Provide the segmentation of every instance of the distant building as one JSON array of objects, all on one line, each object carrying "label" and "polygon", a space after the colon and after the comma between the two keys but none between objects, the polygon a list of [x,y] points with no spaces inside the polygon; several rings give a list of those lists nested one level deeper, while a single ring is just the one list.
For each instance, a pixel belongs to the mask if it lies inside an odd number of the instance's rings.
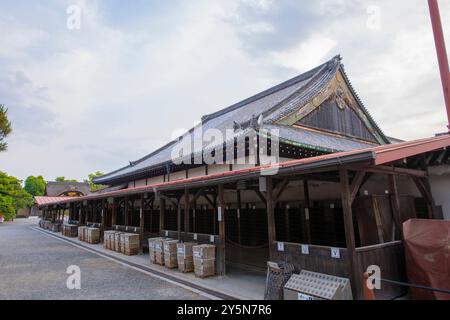
[{"label": "distant building", "polygon": [[17,212],[17,217],[22,217],[35,216],[39,215],[38,206],[49,202],[60,200],[70,197],[76,197],[85,196],[90,194],[90,187],[89,183],[85,182],[60,182],[50,181],[52,182],[47,182],[44,196],[35,196],[35,204],[32,206],[34,207],[22,209]]},{"label": "distant building", "polygon": [[47,182],[45,192],[45,196],[55,197],[66,196],[70,197],[79,196],[84,196],[90,194],[90,188],[89,183],[81,182]]}]

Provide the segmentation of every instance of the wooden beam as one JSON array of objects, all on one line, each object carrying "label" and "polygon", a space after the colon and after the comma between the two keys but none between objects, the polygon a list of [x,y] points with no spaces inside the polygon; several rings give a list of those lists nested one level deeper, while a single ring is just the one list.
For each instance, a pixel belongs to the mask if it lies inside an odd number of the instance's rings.
[{"label": "wooden beam", "polygon": [[435,206],[431,191],[424,180],[417,177],[412,177],[413,180],[417,188],[421,194],[424,199],[426,200],[428,209],[428,218],[432,220],[435,214]]},{"label": "wooden beam", "polygon": [[277,185],[273,192],[274,192],[273,199],[275,204],[278,202],[283,192],[289,183],[289,179],[287,178],[285,178]]},{"label": "wooden beam", "polygon": [[202,195],[204,198],[210,205],[211,206],[214,208],[215,208],[215,204],[213,200],[211,200],[207,194],[202,190]]},{"label": "wooden beam", "polygon": [[348,169],[357,170],[362,170],[367,172],[385,174],[396,174],[412,176],[421,177],[427,177],[427,172],[423,170],[415,169],[403,168],[391,166],[378,165],[380,166],[355,167],[352,167]]},{"label": "wooden beam", "polygon": [[350,203],[353,204],[355,198],[359,190],[362,185],[362,183],[366,174],[366,172],[364,171],[357,171],[355,176],[351,184],[350,189]]},{"label": "wooden beam", "polygon": [[347,254],[349,262],[349,270],[352,289],[353,292],[356,297],[359,297],[360,293],[361,281],[362,276],[357,273],[357,261],[355,245],[354,229],[353,222],[352,205],[350,199],[350,190],[348,172],[347,168],[340,168],[339,173],[340,173],[341,187],[341,195],[344,218],[345,236],[346,240]]},{"label": "wooden beam", "polygon": [[262,192],[258,190],[254,190],[254,191],[259,198],[260,198],[261,202],[266,203],[267,201],[267,192]]},{"label": "wooden beam", "polygon": [[225,243],[226,239],[225,232],[225,209],[226,207],[225,202],[224,187],[221,183],[218,187],[218,208],[217,208],[219,228],[219,240],[220,264],[219,262],[220,267],[219,274],[223,276],[225,273]]}]

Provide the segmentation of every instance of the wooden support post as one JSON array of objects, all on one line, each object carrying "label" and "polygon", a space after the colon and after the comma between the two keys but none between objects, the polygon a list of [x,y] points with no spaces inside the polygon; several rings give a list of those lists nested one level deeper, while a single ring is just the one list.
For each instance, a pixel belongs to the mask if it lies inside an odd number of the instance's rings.
[{"label": "wooden support post", "polygon": [[350,190],[348,172],[347,168],[340,168],[341,194],[342,203],[344,218],[345,233],[347,252],[350,270],[350,277],[353,294],[355,297],[359,297],[360,290],[361,284],[361,276],[357,272],[357,265],[355,243],[353,220],[352,211],[352,203],[350,197]]},{"label": "wooden support post", "polygon": [[177,226],[178,240],[181,241],[181,202],[180,200],[182,199],[178,199],[177,204]]},{"label": "wooden support post", "polygon": [[193,229],[193,233],[196,233],[196,213],[197,203],[195,199],[193,201]]},{"label": "wooden support post", "polygon": [[400,201],[398,191],[397,180],[397,176],[395,175],[388,175],[389,187],[390,199],[393,213],[393,217],[395,229],[393,233],[393,239],[390,240],[394,241],[397,234],[398,236],[399,234],[400,238],[403,238],[403,236],[401,218],[401,214]]},{"label": "wooden support post", "polygon": [[145,224],[144,217],[144,209],[145,203],[144,194],[141,195],[140,211],[139,215],[140,215],[139,225],[140,229],[140,245],[141,249],[143,247],[144,237],[144,222]]},{"label": "wooden support post", "polygon": [[188,239],[190,211],[190,201],[189,190],[186,188],[185,187],[184,194],[184,239],[185,241]]},{"label": "wooden support post", "polygon": [[105,210],[105,204],[106,200],[104,198],[101,203],[101,238],[103,242],[104,236],[105,227],[106,219],[106,214],[107,210]]},{"label": "wooden support post", "polygon": [[242,206],[241,199],[241,190],[237,190],[237,238],[239,244],[241,244],[241,210]]},{"label": "wooden support post", "polygon": [[118,202],[116,198],[113,198],[112,210],[111,225],[111,226],[115,226],[117,223],[117,216],[118,206]]},{"label": "wooden support post", "polygon": [[303,180],[303,186],[305,202],[304,217],[305,226],[306,240],[308,244],[312,243],[311,235],[310,220],[310,212],[311,204],[310,200],[309,187],[308,180],[304,179],[306,180]]},{"label": "wooden support post", "polygon": [[217,218],[219,226],[219,246],[218,251],[220,255],[219,257],[220,261],[219,265],[220,265],[219,275],[225,275],[225,239],[226,241],[225,234],[225,206],[226,208],[225,202],[224,187],[221,183],[218,187],[218,202],[217,213],[218,217]]},{"label": "wooden support post", "polygon": [[269,253],[269,257],[271,260],[274,258],[273,251],[273,245],[276,240],[275,219],[274,211],[273,190],[273,182],[272,177],[266,177],[266,201],[267,217],[268,231]]},{"label": "wooden support post", "polygon": [[285,234],[287,243],[288,242],[290,242],[290,224],[289,209],[287,204],[285,202],[284,204],[280,204],[280,205],[284,205],[284,221],[285,229],[286,233]]},{"label": "wooden support post", "polygon": [[126,197],[124,203],[124,212],[125,210],[124,217],[124,225],[127,226],[129,225],[129,201],[128,197]]},{"label": "wooden support post", "polygon": [[164,229],[164,222],[166,210],[166,201],[165,199],[161,197],[159,201],[160,201],[160,211],[159,228],[159,232],[161,233]]}]

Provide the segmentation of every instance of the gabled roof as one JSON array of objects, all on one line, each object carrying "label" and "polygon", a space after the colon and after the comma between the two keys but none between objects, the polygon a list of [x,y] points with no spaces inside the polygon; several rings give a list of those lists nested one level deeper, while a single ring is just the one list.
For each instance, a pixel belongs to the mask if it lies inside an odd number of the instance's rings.
[{"label": "gabled roof", "polygon": [[[209,129],[218,129],[225,135],[225,131],[234,128],[235,122],[248,123],[261,116],[263,117],[263,127],[273,126],[275,121],[292,112],[297,107],[311,100],[326,86],[339,69],[345,75],[341,62],[341,58],[337,56],[325,63],[307,72],[235,104],[214,113],[202,117],[202,123],[190,130],[180,138],[172,141],[161,148],[138,160],[133,162],[126,166],[102,176],[94,178],[94,183],[111,184],[125,178],[157,168],[162,168],[168,164],[172,163],[172,150],[182,139],[189,137],[192,142],[195,138],[193,132],[200,127],[203,132]],[[293,143],[302,143],[321,150],[330,152],[343,151],[371,146],[370,143],[365,143],[342,137],[330,137],[326,140],[322,133],[305,131],[280,127],[280,137],[283,141]],[[378,127],[360,101],[355,92],[355,97],[366,115],[384,138],[384,135]],[[234,135],[230,139],[247,133],[252,130],[251,125],[242,130],[235,130]],[[195,145],[206,147],[203,141]],[[201,150],[194,150],[194,152],[201,152]],[[385,142],[390,143],[386,137]]]},{"label": "gabled roof", "polygon": [[76,191],[80,192],[85,195],[89,194],[90,192],[90,187],[88,183],[82,182],[66,182],[50,181],[52,182],[47,182],[46,186],[45,195],[48,196],[60,196],[62,193],[70,191]]}]

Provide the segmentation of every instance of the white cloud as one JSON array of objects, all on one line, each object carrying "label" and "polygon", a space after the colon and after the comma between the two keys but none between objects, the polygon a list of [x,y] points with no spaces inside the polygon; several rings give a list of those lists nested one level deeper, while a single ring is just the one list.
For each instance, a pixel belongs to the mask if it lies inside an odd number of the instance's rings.
[{"label": "white cloud", "polygon": [[300,72],[306,71],[318,65],[330,56],[331,51],[336,47],[336,41],[321,34],[315,34],[305,41],[303,41],[296,47],[287,51],[271,52],[275,63],[288,68],[292,68]]},{"label": "white cloud", "polygon": [[[152,151],[167,142],[176,128],[187,128],[203,115],[213,112],[316,66],[337,53],[342,53],[347,71],[355,87],[370,111],[387,134],[409,139],[431,135],[445,128],[445,117],[436,59],[426,4],[423,0],[407,1],[376,1],[381,10],[382,29],[369,31],[366,26],[368,2],[334,0],[330,2],[241,0],[231,1],[199,1],[193,2],[180,1],[156,17],[149,10],[128,24],[108,21],[104,2],[90,1],[75,2],[82,7],[81,29],[72,31],[65,28],[66,9],[64,5],[34,4],[41,14],[34,20],[15,12],[11,14],[4,10],[0,14],[0,32],[6,45],[0,48],[0,96],[10,109],[14,130],[9,142],[9,152],[0,153],[1,169],[23,178],[30,174],[43,174],[49,179],[62,175],[81,179],[94,170],[108,171],[115,169]],[[449,3],[441,2],[442,21],[450,21]],[[298,30],[291,26],[304,20],[301,31],[307,36],[292,40]],[[246,50],[248,41],[264,39],[252,48],[258,55]],[[279,16],[285,4],[289,8],[299,8],[298,12],[285,12],[285,16]],[[273,40],[287,38],[291,41],[275,47]],[[302,16],[303,11],[316,16]]]}]

